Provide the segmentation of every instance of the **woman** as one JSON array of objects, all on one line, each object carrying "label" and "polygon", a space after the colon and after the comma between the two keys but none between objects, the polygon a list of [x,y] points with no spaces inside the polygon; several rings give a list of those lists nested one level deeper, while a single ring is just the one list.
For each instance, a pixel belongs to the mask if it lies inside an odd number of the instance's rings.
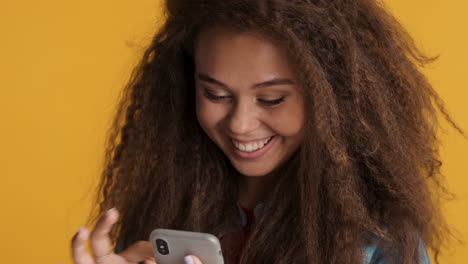
[{"label": "woman", "polygon": [[[72,241],[73,257],[76,264],[154,262],[148,237],[153,228],[168,228],[212,233],[220,238],[227,263],[429,263],[425,248],[430,247],[437,256],[448,228],[438,209],[436,193],[442,190],[436,131],[438,110],[462,133],[446,113],[442,102],[417,66],[431,62],[434,58],[424,57],[401,26],[377,2],[370,0],[209,0],[175,1],[167,1],[167,21],[154,38],[126,89],[109,143],[107,161],[99,191],[99,215],[112,207],[98,222],[90,236],[93,258],[83,249],[90,232],[82,227]],[[187,263],[200,263],[196,256],[186,256]],[[112,253],[111,241],[116,241],[116,253]]]}]

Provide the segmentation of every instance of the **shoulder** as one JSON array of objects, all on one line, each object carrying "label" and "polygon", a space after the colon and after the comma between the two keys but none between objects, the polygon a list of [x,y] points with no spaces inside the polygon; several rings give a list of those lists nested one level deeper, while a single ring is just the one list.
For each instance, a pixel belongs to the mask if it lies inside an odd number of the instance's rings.
[{"label": "shoulder", "polygon": [[[364,260],[363,264],[387,264],[388,262],[384,255],[382,250],[376,245],[370,245],[364,248]],[[430,262],[426,248],[423,241],[421,240],[420,239],[419,248],[419,264],[430,264]]]}]

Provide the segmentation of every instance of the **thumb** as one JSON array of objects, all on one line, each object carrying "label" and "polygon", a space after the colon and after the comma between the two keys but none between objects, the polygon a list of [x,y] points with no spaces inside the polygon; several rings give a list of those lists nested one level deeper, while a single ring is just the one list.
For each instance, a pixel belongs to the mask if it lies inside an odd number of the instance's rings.
[{"label": "thumb", "polygon": [[184,260],[186,264],[202,264],[202,263],[197,257],[192,255],[189,255],[185,257]]},{"label": "thumb", "polygon": [[119,254],[121,256],[131,263],[138,263],[142,261],[149,260],[153,259],[154,257],[152,247],[150,242],[146,241],[138,241]]}]

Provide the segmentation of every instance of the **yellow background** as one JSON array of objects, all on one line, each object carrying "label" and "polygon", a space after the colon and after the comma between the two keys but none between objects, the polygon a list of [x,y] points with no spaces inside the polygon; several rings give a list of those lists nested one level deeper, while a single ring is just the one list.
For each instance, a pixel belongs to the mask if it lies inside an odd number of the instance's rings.
[{"label": "yellow background", "polygon": [[[71,263],[69,255],[69,240],[77,229],[85,222],[90,208],[91,190],[96,184],[101,164],[105,134],[119,91],[127,79],[133,65],[159,22],[160,0],[125,1],[121,0],[96,0],[69,1],[57,0],[25,1],[3,0],[0,6],[0,194],[0,263]],[[464,130],[468,132],[468,78],[468,2],[459,0],[387,0],[388,6],[413,35],[419,45],[430,54],[441,54],[440,59],[426,70],[431,81],[447,104],[449,111]],[[444,162],[443,168],[450,189],[458,196],[457,200],[447,204],[445,212],[449,221],[466,240],[468,236],[468,226],[463,224],[468,220],[467,200],[468,142],[450,129],[442,135],[443,149],[441,154]],[[443,259],[443,263],[467,263],[468,249],[458,244]]]}]

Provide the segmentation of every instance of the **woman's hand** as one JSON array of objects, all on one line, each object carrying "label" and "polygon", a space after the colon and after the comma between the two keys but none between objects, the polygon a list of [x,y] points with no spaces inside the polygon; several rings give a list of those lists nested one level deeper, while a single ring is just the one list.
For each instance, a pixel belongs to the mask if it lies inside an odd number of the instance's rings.
[{"label": "woman's hand", "polygon": [[[72,257],[75,264],[135,264],[143,261],[147,264],[156,264],[150,242],[144,241],[136,242],[124,251],[119,254],[113,254],[112,245],[109,233],[112,227],[118,221],[118,214],[117,210],[113,208],[100,218],[90,235],[88,228],[82,227],[72,239]],[[187,256],[185,259],[186,263],[193,264],[202,264],[199,259],[194,256]],[[86,242],[90,236],[92,255],[89,254],[86,249]]]}]

